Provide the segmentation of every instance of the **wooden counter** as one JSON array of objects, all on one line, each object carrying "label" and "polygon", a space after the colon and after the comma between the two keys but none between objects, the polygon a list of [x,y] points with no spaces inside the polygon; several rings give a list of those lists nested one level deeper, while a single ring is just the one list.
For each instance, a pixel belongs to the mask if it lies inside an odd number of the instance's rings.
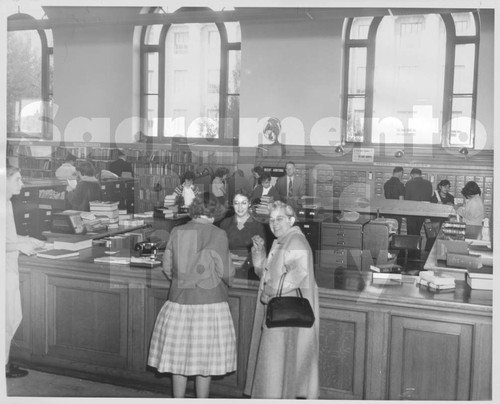
[{"label": "wooden counter", "polygon": [[[348,272],[344,281],[320,289],[320,372],[321,398],[340,399],[360,399],[479,400],[491,399],[492,379],[492,320],[491,291],[479,296],[470,296],[464,282],[460,281],[455,292],[434,294],[415,285],[412,279],[401,286],[372,286],[369,276]],[[103,254],[99,247],[80,251],[80,256],[66,260],[51,260],[24,256],[20,257],[21,289],[24,317],[11,351],[12,358],[25,365],[73,375],[169,392],[170,378],[166,375],[158,375],[146,366],[149,342],[156,316],[166,299],[169,283],[161,270],[132,269],[125,265],[93,264],[93,255]],[[242,397],[258,283],[247,279],[247,274],[237,269],[237,276],[229,294],[229,301],[237,335],[238,347],[238,372],[213,380],[211,397]]]}]

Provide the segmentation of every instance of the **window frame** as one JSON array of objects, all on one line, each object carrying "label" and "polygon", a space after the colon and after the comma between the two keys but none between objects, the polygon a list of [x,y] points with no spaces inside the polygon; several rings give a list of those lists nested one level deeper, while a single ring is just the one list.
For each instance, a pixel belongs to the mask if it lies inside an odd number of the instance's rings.
[{"label": "window frame", "polygon": [[[173,137],[165,136],[164,120],[165,116],[165,78],[166,64],[165,60],[166,44],[166,39],[169,29],[176,24],[166,23],[162,27],[159,37],[158,44],[152,45],[146,43],[148,29],[153,25],[145,25],[141,27],[140,39],[140,115],[142,119],[141,130],[146,133],[144,126],[144,119],[147,123],[147,105],[145,98],[150,94],[146,92],[147,88],[147,72],[148,66],[147,53],[158,53],[158,87],[157,91],[158,99],[158,116],[156,117],[159,123],[156,136],[146,136],[158,140],[170,141]],[[232,143],[239,137],[239,133],[233,133],[233,137],[228,137],[225,124],[226,116],[226,107],[229,97],[234,96],[240,96],[240,93],[228,93],[229,67],[229,51],[241,51],[241,42],[229,42],[225,23],[218,22],[214,21],[213,24],[217,27],[220,38],[220,63],[219,86],[219,99],[218,106],[219,110],[218,129],[218,138],[209,140],[216,144]],[[157,13],[162,8],[152,7],[146,12],[150,14]],[[184,12],[189,11],[189,7],[183,7],[175,11]],[[188,24],[191,22],[187,21],[184,23]],[[199,140],[201,138],[191,138]],[[189,139],[188,135],[184,138]],[[200,7],[195,9],[199,11]]]},{"label": "window frame", "polygon": [[[49,46],[47,36],[44,29],[37,28],[37,19],[29,14],[18,12],[7,17],[7,21],[22,20],[33,22],[33,28],[28,31],[37,31],[41,44],[41,51],[40,60],[41,64],[40,68],[41,72],[40,81],[40,97],[42,104],[42,115],[40,119],[42,120],[42,129],[40,134],[33,135],[20,131],[9,131],[7,126],[7,138],[24,138],[22,137],[37,138],[51,140],[53,136],[52,130],[53,126],[53,120],[50,115],[51,111],[49,105],[53,95],[50,82],[50,62],[53,57],[53,46]],[[9,32],[13,32],[18,31],[15,29],[9,29]]]},{"label": "window frame", "polygon": [[[354,20],[359,17],[351,17],[346,20],[344,27],[344,46],[343,53],[344,59],[342,81],[342,97],[341,110],[343,142],[348,143],[360,143],[364,145],[376,145],[380,143],[372,143],[372,126],[374,91],[376,36],[378,28],[384,16],[373,16],[366,39],[351,39],[351,32]],[[464,96],[464,94],[453,92],[456,46],[464,44],[471,44],[475,45],[472,85],[472,93],[468,93],[472,99],[470,136],[473,148],[475,141],[475,125],[477,98],[478,66],[480,33],[480,21],[477,11],[471,10],[463,10],[473,15],[475,26],[475,35],[456,36],[455,23],[451,13],[434,13],[441,16],[446,30],[445,66],[443,98],[442,102],[443,108],[441,130],[441,139],[440,146],[445,147],[461,147],[457,145],[450,145],[452,109],[453,100],[458,96]],[[347,141],[348,115],[349,98],[355,98],[354,94],[349,94],[350,52],[352,48],[366,48],[366,66],[365,89],[364,97],[365,101],[363,133],[363,142]],[[379,144],[394,145],[400,145],[399,143],[385,142]],[[432,146],[438,144],[419,144],[419,146]]]}]

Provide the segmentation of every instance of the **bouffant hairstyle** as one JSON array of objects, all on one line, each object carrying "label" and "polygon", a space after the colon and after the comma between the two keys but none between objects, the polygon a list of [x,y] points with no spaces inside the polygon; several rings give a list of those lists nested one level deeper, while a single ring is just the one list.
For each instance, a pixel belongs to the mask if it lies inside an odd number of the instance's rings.
[{"label": "bouffant hairstyle", "polygon": [[238,196],[240,196],[245,197],[250,203],[250,194],[244,189],[240,188],[236,190],[234,195],[233,200]]},{"label": "bouffant hairstyle", "polygon": [[182,179],[181,183],[183,183],[187,180],[194,181],[196,178],[196,176],[194,172],[190,171],[186,171],[183,176]]},{"label": "bouffant hairstyle", "polygon": [[223,208],[217,198],[210,192],[203,192],[205,193],[197,195],[189,207],[189,214],[191,218],[197,218],[201,216],[206,216],[212,218],[219,217]]},{"label": "bouffant hairstyle", "polygon": [[225,167],[220,167],[216,169],[215,173],[215,177],[217,177],[222,178],[225,174],[229,174],[229,170]]},{"label": "bouffant hairstyle", "polygon": [[255,167],[251,169],[252,173],[255,173],[260,177],[264,171],[262,167],[260,166],[255,166]]},{"label": "bouffant hairstyle", "polygon": [[440,190],[442,189],[440,188],[447,186],[451,186],[451,184],[449,180],[445,179],[443,180],[441,180],[437,185],[437,189]]},{"label": "bouffant hairstyle", "polygon": [[473,181],[470,181],[466,183],[461,192],[464,197],[468,198],[475,195],[481,195],[481,191],[477,183]]},{"label": "bouffant hairstyle", "polygon": [[84,176],[95,176],[95,169],[92,163],[88,161],[84,161],[80,163],[79,164],[76,169]]},{"label": "bouffant hairstyle", "polygon": [[263,172],[261,176],[260,177],[261,183],[267,180],[271,180],[272,177],[270,173],[268,172]]},{"label": "bouffant hairstyle", "polygon": [[276,210],[283,210],[286,216],[289,217],[293,217],[297,219],[296,213],[292,207],[284,202],[280,201],[274,201],[268,205],[269,210],[269,214],[270,213]]}]

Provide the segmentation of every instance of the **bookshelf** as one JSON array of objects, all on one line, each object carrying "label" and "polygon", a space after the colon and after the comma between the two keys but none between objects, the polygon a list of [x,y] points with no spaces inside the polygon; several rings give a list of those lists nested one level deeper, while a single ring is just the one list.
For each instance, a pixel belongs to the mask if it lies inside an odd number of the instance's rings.
[{"label": "bookshelf", "polygon": [[136,181],[134,189],[134,212],[150,211],[156,206],[162,206],[165,195],[173,193],[184,173],[189,170],[201,175],[204,169],[225,166],[231,170],[236,168],[238,153],[232,148],[221,149],[217,147],[194,146],[182,143],[162,144],[153,145],[140,143],[134,144],[118,144],[112,147],[108,144],[96,143],[74,143],[62,145],[55,142],[43,142],[44,155],[35,151],[32,145],[22,141],[8,140],[7,157],[20,167],[24,178],[54,178],[55,171],[64,161],[68,153],[75,155],[78,160],[90,160],[96,168],[97,173],[107,168],[109,163],[117,159],[116,148],[121,149],[132,164]]}]

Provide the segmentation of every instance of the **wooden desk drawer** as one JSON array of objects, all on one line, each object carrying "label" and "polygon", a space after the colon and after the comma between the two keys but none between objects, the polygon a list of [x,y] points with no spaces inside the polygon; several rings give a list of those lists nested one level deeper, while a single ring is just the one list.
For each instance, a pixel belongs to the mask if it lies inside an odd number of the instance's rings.
[{"label": "wooden desk drawer", "polygon": [[334,247],[336,246],[355,247],[362,248],[362,234],[360,230],[329,229],[326,231],[322,231],[321,238],[321,242],[323,246],[330,246]]},{"label": "wooden desk drawer", "polygon": [[362,253],[361,249],[335,248],[331,249],[322,249],[320,252],[320,266],[325,267],[329,267],[336,268],[340,266],[349,267],[355,267],[361,270],[362,266]]}]

